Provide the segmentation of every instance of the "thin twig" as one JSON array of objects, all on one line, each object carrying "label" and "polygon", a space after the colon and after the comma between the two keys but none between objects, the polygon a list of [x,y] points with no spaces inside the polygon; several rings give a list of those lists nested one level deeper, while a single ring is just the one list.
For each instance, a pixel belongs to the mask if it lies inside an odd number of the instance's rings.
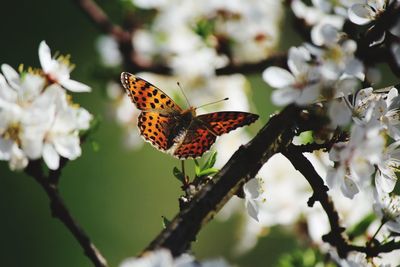
[{"label": "thin twig", "polygon": [[343,258],[351,251],[356,251],[365,253],[368,258],[376,257],[381,253],[389,252],[400,248],[400,242],[391,241],[386,243],[378,245],[369,241],[365,246],[356,246],[349,243],[348,238],[344,236],[344,228],[339,224],[340,219],[338,214],[331,199],[327,193],[328,189],[325,185],[322,179],[315,170],[313,166],[308,159],[304,156],[299,148],[291,144],[286,150],[282,152],[291,162],[296,169],[306,178],[313,190],[313,194],[308,202],[309,206],[313,206],[316,201],[320,202],[322,207],[327,215],[331,227],[331,231],[322,237],[325,242],[327,242],[336,248],[339,256]]},{"label": "thin twig", "polygon": [[[124,60],[125,70],[134,73],[141,71],[142,72],[150,72],[160,74],[172,74],[173,70],[169,67],[165,65],[153,64],[149,65],[145,65],[138,62],[134,55],[134,48],[131,41],[132,37],[132,33],[135,29],[131,31],[124,30],[122,27],[113,23],[101,7],[91,0],[74,0],[75,2],[93,23],[104,33],[109,34],[115,38],[119,44]],[[222,68],[216,70],[216,74],[220,75],[236,73],[259,73],[269,66],[286,66],[287,56],[286,52],[278,54],[272,55],[266,59],[255,63],[232,64],[232,63]]]},{"label": "thin twig", "polygon": [[71,215],[59,193],[57,185],[62,167],[66,166],[67,160],[64,159],[58,171],[51,171],[48,178],[43,174],[42,170],[41,161],[31,161],[26,169],[26,173],[33,177],[42,187],[49,197],[52,216],[59,219],[70,231],[81,246],[88,257],[96,267],[108,267],[107,262],[100,252],[91,241],[88,236]]}]

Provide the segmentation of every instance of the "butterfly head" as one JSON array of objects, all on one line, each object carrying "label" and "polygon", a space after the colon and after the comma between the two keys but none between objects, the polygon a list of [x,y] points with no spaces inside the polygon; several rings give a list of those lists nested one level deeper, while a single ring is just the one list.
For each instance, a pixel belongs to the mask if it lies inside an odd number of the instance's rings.
[{"label": "butterfly head", "polygon": [[183,119],[190,121],[195,117],[196,117],[196,109],[198,108],[193,107],[189,107],[189,108],[183,111],[182,112],[181,114]]}]

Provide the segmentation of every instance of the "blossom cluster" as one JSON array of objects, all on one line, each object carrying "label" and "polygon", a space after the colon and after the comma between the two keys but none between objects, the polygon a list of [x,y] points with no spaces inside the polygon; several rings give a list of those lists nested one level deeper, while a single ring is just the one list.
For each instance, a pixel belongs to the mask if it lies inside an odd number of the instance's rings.
[{"label": "blossom cluster", "polygon": [[43,40],[39,47],[39,58],[42,69],[32,69],[24,70],[21,66],[19,73],[6,63],[1,66],[0,83],[0,160],[8,161],[11,170],[20,170],[25,168],[31,160],[43,159],[50,170],[58,169],[61,157],[73,160],[81,155],[79,132],[89,128],[92,116],[87,110],[72,102],[71,97],[67,92],[90,92],[90,87],[70,78],[70,73],[73,69],[68,56],[51,57],[50,48]]},{"label": "blossom cluster", "polygon": [[[184,108],[188,103],[178,101],[183,97],[175,82],[179,81],[188,97],[191,106],[196,106],[228,97],[230,100],[213,107],[213,111],[221,109],[230,109],[244,111],[250,111],[251,104],[248,98],[249,84],[244,76],[239,74],[220,76],[216,76],[216,70],[225,66],[246,63],[258,62],[267,58],[274,51],[279,39],[279,24],[283,13],[281,3],[274,1],[253,0],[249,1],[188,1],[173,0],[163,1],[149,1],[133,0],[132,2],[139,11],[155,12],[153,19],[136,28],[132,36],[132,43],[136,54],[132,56],[139,66],[163,65],[167,66],[172,70],[173,76],[156,75],[149,73],[135,73],[163,90],[175,100]],[[125,130],[125,142],[132,148],[137,149],[141,147],[142,142],[137,133],[136,122],[138,111],[130,102],[125,94],[118,92],[116,82],[110,82],[107,87],[108,94],[113,101],[111,112],[116,120]],[[99,52],[101,61],[106,67],[118,67],[122,62],[122,55],[115,40],[108,36],[101,36],[97,42],[97,48]],[[240,139],[248,139],[243,131]]]},{"label": "blossom cluster", "polygon": [[[346,226],[352,226],[373,211],[385,226],[376,238],[381,241],[391,238],[388,231],[399,233],[400,226],[399,197],[394,191],[400,166],[400,99],[398,88],[390,86],[381,90],[375,90],[371,87],[360,89],[362,82],[373,85],[379,82],[380,75],[378,69],[365,65],[361,59],[357,57],[357,40],[353,40],[343,30],[344,21],[348,20],[357,25],[368,25],[370,31],[392,1],[336,1],[312,1],[313,6],[307,6],[302,1],[296,0],[291,3],[292,10],[296,17],[303,20],[311,29],[311,42],[289,49],[287,64],[288,68],[270,67],[263,72],[264,81],[275,89],[272,95],[272,102],[281,106],[293,103],[300,106],[317,105],[324,107],[330,123],[327,127],[331,138],[337,130],[348,134],[348,139],[334,144],[328,153],[319,152],[307,156],[330,188],[330,192],[341,218],[341,222]],[[306,209],[298,208],[288,223],[294,223],[305,214],[311,238],[323,247],[320,237],[330,229],[323,229],[322,225],[330,225],[319,216],[326,216],[316,208],[312,213]],[[253,199],[259,211],[257,216],[275,219],[272,224],[281,224],[276,218],[280,217],[265,210],[257,199]],[[399,22],[370,43],[370,47],[381,44],[388,34],[397,34],[396,29],[400,26]],[[362,265],[365,260],[365,255],[349,255],[348,266],[355,262]],[[284,199],[279,199],[278,209],[283,214],[289,209],[281,204],[288,200],[287,193],[281,193]],[[304,199],[304,187],[298,187],[294,195],[294,199]],[[292,179],[294,174],[286,170],[285,179]],[[264,219],[260,226],[271,226],[271,223]],[[278,168],[276,164],[269,171],[269,175],[276,175],[273,170]],[[390,260],[389,256],[382,261],[376,258],[376,264]],[[393,53],[393,46],[398,45],[394,43],[387,49]],[[377,226],[372,224],[370,231],[376,230]],[[348,215],[350,207],[358,206],[357,210],[352,209]],[[248,212],[254,215],[254,207]],[[316,143],[325,141],[315,138]],[[337,261],[345,265],[342,259]]]}]

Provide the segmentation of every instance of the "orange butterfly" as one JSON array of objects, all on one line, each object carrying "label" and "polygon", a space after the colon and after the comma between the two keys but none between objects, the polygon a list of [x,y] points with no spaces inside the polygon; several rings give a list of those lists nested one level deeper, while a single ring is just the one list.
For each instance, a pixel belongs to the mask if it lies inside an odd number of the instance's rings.
[{"label": "orange butterfly", "polygon": [[201,157],[209,149],[215,141],[216,137],[229,132],[239,127],[251,124],[258,119],[259,115],[243,112],[228,111],[222,112],[217,112],[196,116],[196,108],[192,107],[186,110],[182,110],[174,101],[161,90],[148,82],[127,72],[121,72],[121,83],[126,90],[136,107],[142,111],[138,118],[138,126],[142,137],[158,149],[171,154],[180,159]]}]

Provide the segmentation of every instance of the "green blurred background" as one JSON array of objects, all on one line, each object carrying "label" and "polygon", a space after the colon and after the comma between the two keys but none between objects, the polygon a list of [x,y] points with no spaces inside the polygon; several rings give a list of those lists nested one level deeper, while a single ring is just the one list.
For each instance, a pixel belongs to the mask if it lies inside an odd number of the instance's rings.
[{"label": "green blurred background", "polygon": [[[178,161],[169,156],[159,152],[147,144],[138,153],[124,149],[122,143],[122,130],[113,122],[106,118],[107,101],[104,95],[104,83],[95,78],[97,57],[95,41],[99,34],[98,29],[92,24],[72,1],[53,1],[49,0],[25,1],[3,1],[0,11],[0,63],[7,63],[16,68],[21,62],[28,66],[39,67],[37,51],[40,40],[46,40],[53,52],[59,51],[63,54],[71,54],[73,63],[77,66],[72,75],[73,79],[89,84],[93,89],[93,93],[74,94],[74,99],[95,115],[99,114],[104,118],[99,129],[92,138],[100,145],[100,150],[95,153],[90,144],[83,145],[83,155],[77,160],[69,163],[63,171],[60,187],[61,193],[72,214],[85,230],[112,266],[116,266],[125,258],[134,256],[150,242],[162,229],[161,215],[171,218],[178,212],[179,182],[171,175],[172,167],[179,165]],[[84,255],[81,248],[68,230],[57,220],[51,217],[47,196],[39,185],[30,177],[22,173],[10,172],[6,162],[0,162],[0,266],[34,266],[47,267],[93,266]],[[201,232],[193,248],[195,254],[199,259],[221,256],[241,266],[272,266],[282,253],[290,251],[296,247],[296,241],[283,231],[276,229],[261,239],[257,247],[249,253],[236,257],[232,251],[240,224],[240,216],[236,217],[226,222],[211,221]],[[255,132],[275,109],[269,102],[270,89],[261,80],[259,76],[250,77],[257,110],[261,116],[261,122],[250,129]],[[118,1],[104,1],[96,1],[103,6],[115,21],[120,20],[121,8]],[[293,38],[282,43],[280,49],[286,49],[292,44],[301,42],[295,34],[288,33],[292,27],[286,25],[285,38]]]}]

